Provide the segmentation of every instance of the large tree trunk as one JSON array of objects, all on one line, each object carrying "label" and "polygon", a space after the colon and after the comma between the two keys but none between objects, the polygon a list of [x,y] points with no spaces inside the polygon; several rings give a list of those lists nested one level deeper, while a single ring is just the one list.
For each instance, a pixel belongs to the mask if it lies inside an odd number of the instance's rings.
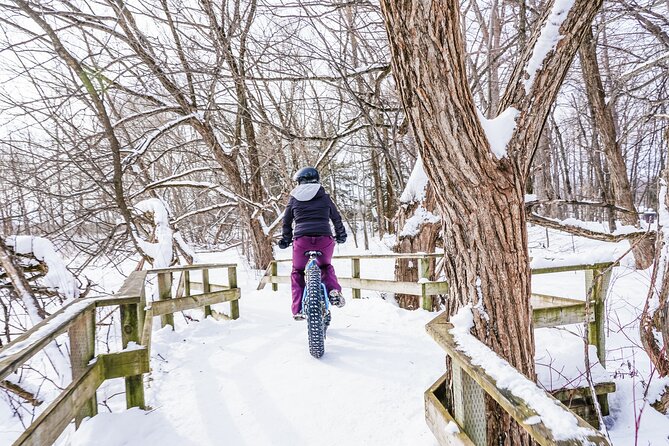
[{"label": "large tree trunk", "polygon": [[[465,48],[460,21],[460,2],[456,0],[433,2],[382,0],[381,4],[387,28],[392,56],[392,65],[404,106],[414,131],[428,176],[433,184],[444,221],[445,274],[449,284],[447,311],[451,315],[464,305],[471,304],[475,320],[474,335],[526,376],[534,379],[534,345],[530,303],[530,276],[524,203],[524,186],[545,120],[587,27],[601,5],[601,1],[577,0],[560,28],[561,39],[554,50],[545,55],[537,71],[528,68],[542,26],[549,18],[550,7],[538,22],[526,48],[512,74],[508,89],[500,101],[500,111],[512,106],[517,109],[516,128],[506,148],[509,154],[498,159],[491,151],[468,86],[464,60]],[[528,445],[532,443],[529,435],[489,398],[487,439],[489,445]]]},{"label": "large tree trunk", "polygon": [[[612,109],[614,104],[607,105],[596,52],[596,44],[590,28],[579,50],[579,54],[588,98],[593,114],[595,125],[607,163],[612,192],[612,204],[618,207],[626,209],[631,212],[620,213],[619,218],[626,225],[638,226],[639,222],[625,162],[618,141],[616,127]],[[634,245],[633,250],[637,268],[646,270],[654,260],[654,245],[652,240],[648,238],[642,238]],[[610,230],[615,230],[612,226]]]}]

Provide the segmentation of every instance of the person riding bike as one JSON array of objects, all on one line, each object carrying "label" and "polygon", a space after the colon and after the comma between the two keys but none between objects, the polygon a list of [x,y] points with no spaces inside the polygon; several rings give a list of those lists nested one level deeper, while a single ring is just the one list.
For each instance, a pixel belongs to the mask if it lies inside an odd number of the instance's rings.
[{"label": "person riding bike", "polygon": [[[305,253],[309,251],[319,251],[323,254],[316,259],[321,271],[321,279],[329,293],[329,299],[332,304],[341,307],[345,305],[345,300],[341,293],[341,287],[338,282],[334,268],[331,263],[335,242],[342,243],[346,242],[347,234],[336,206],[320,184],[320,174],[314,167],[306,167],[299,170],[292,179],[299,184],[291,192],[291,197],[284,212],[282,236],[278,244],[281,249],[285,249],[293,243],[291,286],[292,296],[292,312],[295,320],[301,320],[305,318],[302,312],[302,299],[305,286],[304,270],[309,260]],[[330,219],[333,223],[335,231],[334,240],[331,232]]]}]

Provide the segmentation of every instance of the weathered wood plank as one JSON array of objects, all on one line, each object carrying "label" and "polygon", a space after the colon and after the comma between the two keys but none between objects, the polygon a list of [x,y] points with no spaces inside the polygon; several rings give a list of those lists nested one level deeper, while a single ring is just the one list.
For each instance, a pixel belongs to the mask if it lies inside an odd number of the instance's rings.
[{"label": "weathered wood plank", "polygon": [[533,320],[534,328],[552,327],[571,324],[584,323],[594,321],[594,314],[586,314],[586,307],[585,302],[565,306],[561,306],[537,308],[533,308]]},{"label": "weathered wood plank", "polygon": [[221,269],[228,268],[232,266],[236,266],[236,264],[230,263],[202,263],[204,264],[181,265],[163,268],[155,268],[147,270],[150,273],[171,273],[185,271],[189,270],[210,269]]},{"label": "weathered wood plank", "polygon": [[191,284],[190,271],[187,270],[182,272],[183,281],[183,285],[185,294],[183,295],[187,296],[191,296]]},{"label": "weathered wood plank", "polygon": [[148,349],[150,356],[150,351],[152,331],[152,323],[154,314],[152,309],[148,308],[145,312],[145,317],[142,334],[141,340],[141,344]]},{"label": "weathered wood plank", "polygon": [[216,309],[212,309],[212,315],[211,315],[214,319],[218,321],[225,320],[232,320],[232,318],[228,315],[222,312],[217,311]]},{"label": "weathered wood plank", "polygon": [[[203,268],[202,273],[203,293],[206,294],[211,292],[209,278],[209,271],[208,269],[204,269]],[[209,316],[211,316],[211,308],[209,305],[205,305],[204,308],[204,314],[205,318]]]},{"label": "weathered wood plank", "polygon": [[[209,287],[211,292],[229,290],[230,288],[229,286],[212,283],[210,281]],[[191,282],[190,284],[191,290],[191,294],[195,291],[199,292],[203,292],[203,286],[202,282]]]},{"label": "weathered wood plank", "polygon": [[[266,282],[266,283],[279,284],[290,284],[291,282],[290,276],[279,275],[277,276],[268,276]],[[339,278],[340,284],[342,279],[343,278]]]},{"label": "weathered wood plank", "polygon": [[129,276],[125,280],[117,294],[117,295],[122,297],[126,296],[131,297],[140,296],[144,288],[147,272],[145,269],[140,271],[135,271],[131,272]]},{"label": "weathered wood plank", "polygon": [[30,329],[0,350],[0,380],[5,378],[42,349],[46,345],[58,336],[68,330],[73,321],[84,311],[95,305],[95,300],[91,298],[75,300]]},{"label": "weathered wood plank", "polygon": [[[158,273],[158,279],[159,297],[160,301],[169,301],[172,297],[171,293],[172,281],[172,272],[162,272]],[[174,320],[173,311],[168,313],[161,313],[161,326],[164,327],[167,325],[171,325],[174,330]],[[153,315],[157,315],[155,311]]]},{"label": "weathered wood plank", "polygon": [[591,310],[594,313],[595,319],[590,325],[588,330],[589,344],[597,346],[598,359],[604,367],[606,363],[606,337],[605,328],[606,324],[605,299],[611,277],[611,269],[597,269],[595,270],[586,271],[585,279],[585,292],[592,297]]},{"label": "weathered wood plank", "polygon": [[[425,257],[417,259],[418,267],[418,275],[419,281],[424,280],[429,280],[430,274],[430,259]],[[428,311],[432,311],[433,303],[432,296],[427,292],[427,288],[426,283],[421,283],[421,292],[419,300],[423,309]]]},{"label": "weathered wood plank", "polygon": [[[142,374],[150,372],[149,357],[147,348],[139,348],[115,353],[99,355],[98,360],[104,362],[104,379],[112,379],[122,377],[142,378]],[[144,408],[143,391],[141,405],[137,404],[128,407],[137,407]]]},{"label": "weathered wood plank", "polygon": [[103,307],[116,306],[125,304],[130,303],[140,303],[140,296],[130,296],[112,295],[112,296],[101,298],[90,298],[93,300],[96,307]]},{"label": "weathered wood plank", "polygon": [[[334,260],[342,260],[358,258],[362,260],[369,259],[408,259],[431,258],[438,258],[443,257],[444,253],[432,253],[428,254],[424,253],[391,253],[387,254],[380,254],[358,255],[339,255],[331,257]],[[277,259],[276,262],[281,263],[285,263],[292,262],[292,259],[288,258],[289,259]]]},{"label": "weathered wood plank", "polygon": [[138,332],[138,338],[139,338],[137,342],[141,342],[141,337],[144,330],[144,326],[146,309],[146,300],[145,287],[141,289],[140,299],[137,305]]},{"label": "weathered wood plank", "polygon": [[[589,387],[578,387],[580,388],[568,389],[562,389],[549,392],[556,398],[562,401],[566,401],[570,399],[576,399],[591,398],[591,392]],[[614,382],[607,382],[603,383],[599,383],[594,386],[596,395],[604,395],[610,393],[614,393],[616,390],[616,386]]]},{"label": "weathered wood plank", "polygon": [[[265,285],[270,282],[269,277],[278,275],[277,261],[273,259],[267,267],[256,289],[256,290],[260,290],[264,289]],[[273,291],[278,291],[278,286],[275,290],[275,285],[272,286]]]},{"label": "weathered wood plank", "polygon": [[[234,267],[228,267],[228,284],[231,289],[237,289],[237,270],[236,266]],[[239,319],[239,299],[230,301],[230,317],[234,320]]]},{"label": "weathered wood plank", "polygon": [[169,314],[180,311],[184,311],[201,307],[205,305],[210,305],[239,299],[241,294],[240,289],[236,288],[231,290],[219,291],[179,298],[162,301],[155,301],[151,303],[151,309],[154,316]]},{"label": "weathered wood plank", "polygon": [[87,367],[86,371],[77,379],[72,382],[26,430],[15,442],[13,446],[41,446],[53,444],[79,411],[94,396],[97,389],[104,380],[104,368],[103,361],[98,360]]},{"label": "weathered wood plank", "polygon": [[[127,304],[120,306],[122,342],[123,349],[127,348],[129,343],[133,342],[139,346],[140,340],[140,326],[138,309],[136,304]],[[126,398],[127,408],[136,407],[145,408],[145,399],[143,381],[141,374],[135,374],[136,376],[126,375],[118,376],[126,376],[125,381]]]},{"label": "weathered wood plank", "polygon": [[[360,279],[360,258],[352,258],[351,263],[352,279]],[[356,299],[357,298],[361,298],[361,292],[360,288],[350,287],[352,288],[351,293],[352,291],[352,298]],[[342,284],[340,278],[340,284]]]},{"label": "weathered wood plank", "polygon": [[[278,275],[278,265],[276,261],[272,261],[270,265],[270,268],[271,276],[275,276]],[[278,285],[274,283],[272,285],[272,291],[278,291]]]},{"label": "weathered wood plank", "polygon": [[425,292],[427,296],[432,296],[440,294],[446,294],[448,291],[448,283],[444,281],[436,281],[432,282],[426,282],[422,284],[425,288]]},{"label": "weathered wood plank", "polygon": [[605,269],[613,265],[613,262],[603,262],[601,263],[587,264],[571,265],[551,267],[532,268],[532,274],[535,275],[555,273],[576,271],[587,270]]},{"label": "weathered wood plank", "polygon": [[[437,440],[440,446],[475,446],[468,436],[462,430],[446,407],[441,402],[436,395],[437,390],[442,387],[447,376],[443,374],[424,394],[426,423]],[[450,423],[452,423],[459,428],[459,432],[453,432],[453,427]]]},{"label": "weathered wood plank", "polygon": [[584,302],[583,300],[550,295],[536,293],[532,293],[530,301],[532,308],[541,308],[552,307],[569,306]]},{"label": "weathered wood plank", "polygon": [[[87,369],[90,362],[95,356],[95,308],[91,307],[80,314],[69,327],[68,334],[70,342],[70,353],[72,380],[76,380],[84,374]],[[97,414],[97,399],[95,393],[91,398],[83,404],[82,408],[75,414],[75,425],[77,428],[85,417],[91,417]]]},{"label": "weathered wood plank", "polygon": [[[390,280],[371,279],[351,278],[341,277],[337,279],[343,288],[362,289],[373,291],[408,294],[420,296],[423,292],[423,286],[427,295],[445,294],[448,290],[448,284],[445,282],[428,282],[424,283],[408,282],[398,282]],[[267,283],[290,284],[290,276],[270,276]]]},{"label": "weathered wood plank", "polygon": [[[447,314],[442,314],[427,324],[426,329],[431,336],[462,369],[496,401],[506,411],[511,415],[514,420],[528,432],[536,442],[543,446],[568,445],[577,445],[583,443],[575,441],[556,441],[552,432],[540,421],[535,424],[528,424],[527,420],[539,415],[523,401],[506,389],[498,388],[494,379],[479,366],[473,364],[468,356],[458,350],[455,342],[449,330],[454,327],[446,320]],[[595,445],[609,445],[607,439],[599,432],[594,429],[582,419],[568,410],[563,404],[556,400],[555,404],[575,417],[579,426],[592,432],[586,439]],[[549,398],[553,398],[551,394],[545,393]]]}]

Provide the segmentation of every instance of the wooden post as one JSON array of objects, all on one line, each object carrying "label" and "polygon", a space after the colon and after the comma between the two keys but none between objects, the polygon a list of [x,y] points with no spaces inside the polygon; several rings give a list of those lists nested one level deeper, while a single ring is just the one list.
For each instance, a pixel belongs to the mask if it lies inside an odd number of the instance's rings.
[{"label": "wooden post", "polygon": [[[77,380],[85,373],[88,368],[89,362],[95,357],[95,307],[83,312],[71,325],[68,332],[70,343],[70,355],[73,381]],[[97,413],[97,399],[94,394],[85,404],[75,417],[75,426],[78,428],[82,420],[86,417],[94,417]]]},{"label": "wooden post", "polygon": [[[271,264],[271,276],[274,277],[278,276],[278,264],[276,261],[272,261]],[[278,291],[278,284],[276,283],[272,283],[272,290],[274,291]]]},{"label": "wooden post", "polygon": [[[122,345],[125,350],[130,342],[134,342],[139,345],[140,343],[140,322],[138,308],[138,304],[125,304],[120,306],[122,341]],[[136,407],[145,408],[145,400],[143,382],[143,375],[139,375],[129,376],[125,377],[126,399],[127,408]]]},{"label": "wooden post", "polygon": [[[236,266],[228,267],[228,284],[231,289],[237,288],[237,277]],[[234,300],[230,302],[230,317],[233,319],[239,319],[239,300]],[[276,267],[276,262],[273,262],[274,267]],[[273,284],[274,287],[277,284]]]},{"label": "wooden post", "polygon": [[425,280],[429,280],[430,274],[430,257],[422,257],[417,259],[418,261],[418,274],[419,282],[421,282],[421,294],[420,299],[422,308],[428,311],[433,311],[433,297],[426,294],[426,287]]},{"label": "wooden post", "polygon": [[[585,271],[586,299],[591,299],[590,304],[590,310],[594,315],[594,322],[589,324],[588,335],[588,344],[597,346],[597,357],[602,366],[605,367],[606,361],[606,335],[605,331],[606,323],[606,308],[605,301],[608,288],[610,282],[612,269],[608,268],[607,270],[598,269]],[[603,414],[609,414],[609,409],[607,394],[597,396],[600,407]],[[590,291],[590,295],[586,294]]]},{"label": "wooden post", "polygon": [[590,323],[589,328],[589,344],[597,346],[597,355],[600,363],[605,367],[606,357],[605,324],[606,326],[605,299],[611,277],[611,270],[604,272],[601,269],[585,270],[585,282],[586,294],[591,290],[591,294],[585,298],[591,298],[590,306],[590,310],[594,316],[594,322]]},{"label": "wooden post", "polygon": [[[358,258],[352,258],[351,260],[352,278],[357,279],[361,278],[360,277],[360,259]],[[352,291],[352,297],[357,299],[361,298],[361,290],[358,288],[353,288]]]},{"label": "wooden post", "polygon": [[140,298],[139,303],[137,306],[138,330],[141,342],[141,335],[144,330],[144,326],[146,315],[146,301],[145,282],[140,289]]},{"label": "wooden post", "polygon": [[184,295],[187,296],[191,296],[191,292],[190,271],[186,270],[184,271],[183,272],[183,277]]},{"label": "wooden post", "polygon": [[[202,272],[203,293],[209,293],[210,291],[209,270],[205,268],[201,270],[203,271]],[[205,305],[204,308],[204,314],[205,318],[211,316],[212,314],[211,306],[209,305]]]},{"label": "wooden post", "polygon": [[[158,278],[159,300],[164,300],[171,299],[172,277],[172,272],[163,272],[157,274]],[[167,325],[171,325],[174,330],[174,314],[166,314],[161,316],[161,326],[164,327]]]}]

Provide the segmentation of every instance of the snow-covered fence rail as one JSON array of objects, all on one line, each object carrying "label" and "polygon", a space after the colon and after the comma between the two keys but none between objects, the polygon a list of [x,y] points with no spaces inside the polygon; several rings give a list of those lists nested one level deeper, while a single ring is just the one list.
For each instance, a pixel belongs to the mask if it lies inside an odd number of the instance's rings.
[{"label": "snow-covered fence rail", "polygon": [[[441,445],[486,445],[485,432],[486,420],[484,394],[488,394],[500,404],[541,445],[578,445],[585,444],[608,445],[607,439],[559,401],[568,402],[570,406],[578,400],[587,401],[592,399],[589,388],[564,389],[548,393],[518,374],[525,388],[532,388],[537,398],[550,402],[549,407],[557,406],[557,417],[568,420],[572,425],[573,431],[581,434],[566,439],[563,432],[554,432],[544,423],[550,416],[538,413],[532,403],[520,397],[507,387],[501,388],[480,361],[472,359],[454,337],[452,324],[447,321],[445,314],[437,317],[427,325],[427,331],[444,350],[450,359],[451,369],[425,392],[426,421]],[[535,328],[578,323],[588,323],[588,343],[597,347],[597,353],[600,363],[605,365],[605,299],[614,264],[610,262],[581,265],[542,266],[532,269],[532,275],[585,271],[585,300],[538,294],[532,294],[533,319]],[[603,415],[609,414],[607,393],[615,391],[614,383],[602,383],[596,386],[597,399]],[[470,342],[486,347],[472,336]],[[597,419],[589,419],[589,423],[597,423]]]},{"label": "snow-covered fence rail", "polygon": [[[444,281],[432,281],[428,279],[430,275],[429,267],[430,259],[443,256],[443,254],[433,254],[418,253],[414,254],[379,254],[360,256],[334,256],[332,260],[351,260],[351,277],[338,276],[339,283],[346,288],[352,288],[352,298],[360,298],[360,290],[364,290],[404,294],[420,296],[422,308],[430,310],[432,306],[432,296],[446,293],[449,285]],[[419,282],[407,282],[377,279],[369,279],[361,277],[361,261],[385,259],[417,259]],[[291,258],[272,261],[257,288],[262,289],[267,283],[271,283],[274,291],[278,290],[278,283],[290,284],[290,275],[278,275],[278,264],[291,262]]]},{"label": "snow-covered fence rail", "polygon": [[445,351],[450,360],[451,387],[447,389],[448,373],[444,375],[424,393],[426,420],[440,445],[481,446],[488,444],[486,433],[487,414],[485,408],[485,394],[489,395],[525,429],[537,443],[544,446],[609,445],[607,439],[598,431],[572,412],[554,397],[518,372],[470,334],[465,343],[452,324],[446,320],[447,314],[442,314],[426,325],[427,331]]},{"label": "snow-covered fence rail", "polygon": [[[160,300],[152,304],[153,316],[161,316],[162,325],[174,325],[173,313],[199,307],[204,307],[205,316],[220,316],[212,311],[211,304],[230,301],[230,313],[229,318],[235,319],[239,318],[239,311],[238,300],[240,296],[240,292],[237,286],[236,264],[195,264],[193,265],[152,269],[148,272],[157,274]],[[228,286],[210,284],[209,271],[215,269],[226,269],[228,276]],[[173,274],[181,272],[181,276],[175,296],[172,296],[172,288]],[[201,281],[190,280],[192,271],[201,271]],[[192,295],[192,290],[200,290],[204,294]]]},{"label": "snow-covered fence rail", "polygon": [[[72,421],[78,426],[83,418],[97,415],[96,391],[104,381],[115,378],[125,377],[126,407],[145,407],[143,375],[149,372],[149,355],[151,336],[152,318],[223,302],[231,302],[231,318],[238,318],[238,301],[241,292],[237,287],[236,264],[201,264],[132,272],[116,295],[76,299],[20,336],[0,350],[0,380],[4,379],[40,352],[56,338],[67,332],[69,341],[72,373],[72,381],[50,405],[46,408],[13,444],[43,446],[53,444]],[[122,351],[108,354],[95,354],[96,307],[119,307]],[[227,269],[229,284],[212,291],[208,282],[209,270],[218,268]],[[145,294],[147,274],[157,274],[160,292],[159,300],[147,304]],[[203,278],[203,294],[191,295],[190,273],[200,270]],[[172,299],[172,274],[182,273],[176,296]]]},{"label": "snow-covered fence rail", "polygon": [[[352,298],[359,298],[361,289],[380,292],[397,293],[420,296],[421,300],[421,307],[429,311],[433,309],[432,296],[447,293],[449,284],[445,281],[428,281],[430,260],[444,255],[437,253],[417,253],[415,254],[382,254],[359,256],[334,256],[333,260],[351,260],[351,277],[338,276],[338,280],[343,287],[352,289]],[[532,275],[577,271],[584,271],[586,276],[586,292],[593,296],[591,308],[582,300],[539,294],[532,294],[533,321],[536,328],[563,325],[587,321],[591,323],[589,334],[592,344],[598,347],[600,361],[604,364],[604,301],[610,278],[611,261],[584,265],[544,266],[532,269]],[[361,276],[361,262],[367,260],[394,259],[417,259],[419,282],[408,282],[365,278]],[[274,291],[278,291],[278,284],[290,284],[290,276],[278,274],[279,263],[291,263],[291,258],[271,261],[257,288],[262,289],[270,282]]]}]

